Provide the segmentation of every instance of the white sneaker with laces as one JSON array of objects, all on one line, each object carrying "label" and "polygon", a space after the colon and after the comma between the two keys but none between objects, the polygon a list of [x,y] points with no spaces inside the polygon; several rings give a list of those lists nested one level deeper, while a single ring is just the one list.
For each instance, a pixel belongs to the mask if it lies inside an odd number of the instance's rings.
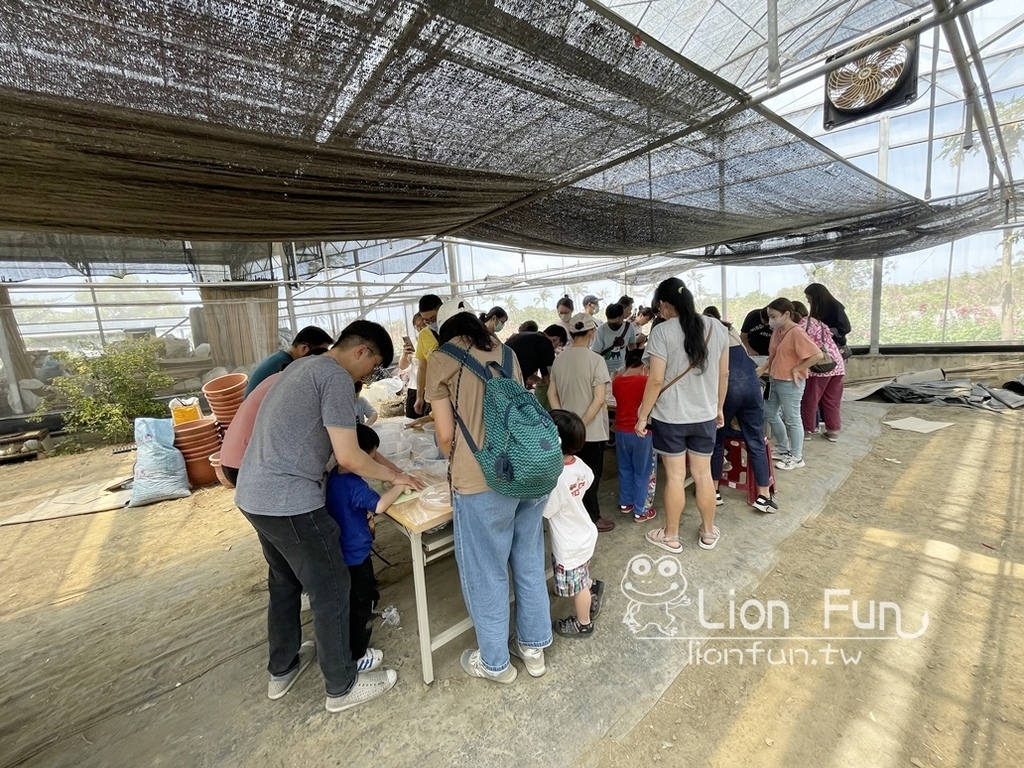
[{"label": "white sneaker with laces", "polygon": [[383,658],[383,654],[380,650],[372,648],[368,648],[365,654],[356,662],[357,668],[357,672],[369,672],[375,670],[382,664]]},{"label": "white sneaker with laces", "polygon": [[805,467],[806,465],[802,458],[798,459],[792,455],[788,455],[782,463],[776,463],[776,468],[786,471]]},{"label": "white sneaker with laces", "polygon": [[501,673],[495,673],[488,670],[483,666],[480,651],[476,649],[467,649],[462,654],[460,660],[461,666],[468,675],[504,684],[510,684],[514,682],[518,674],[516,669],[511,663]]},{"label": "white sneaker with laces", "polygon": [[517,657],[523,661],[527,671],[530,676],[536,678],[543,676],[546,671],[544,652],[543,648],[536,648],[523,646],[519,643],[517,638],[511,638],[509,642],[509,650],[511,655]]}]

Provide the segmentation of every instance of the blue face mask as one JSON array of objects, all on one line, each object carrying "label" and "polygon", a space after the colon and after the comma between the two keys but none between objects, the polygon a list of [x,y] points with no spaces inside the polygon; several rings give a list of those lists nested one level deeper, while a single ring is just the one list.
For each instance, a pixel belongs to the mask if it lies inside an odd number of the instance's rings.
[{"label": "blue face mask", "polygon": [[438,323],[435,321],[431,323],[428,323],[427,327],[436,333],[437,331],[438,333]]}]

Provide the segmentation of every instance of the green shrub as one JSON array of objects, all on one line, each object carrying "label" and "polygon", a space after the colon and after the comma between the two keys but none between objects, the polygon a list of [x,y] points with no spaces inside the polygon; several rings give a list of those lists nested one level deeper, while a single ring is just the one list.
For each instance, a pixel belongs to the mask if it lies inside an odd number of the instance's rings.
[{"label": "green shrub", "polygon": [[155,400],[155,391],[173,384],[173,378],[160,372],[157,353],[163,345],[152,337],[140,340],[111,343],[104,346],[97,356],[78,353],[54,353],[67,374],[56,378],[50,384],[51,394],[44,398],[36,416],[65,405],[64,426],[67,431],[77,436],[91,433],[100,435],[108,442],[124,442],[133,439],[135,417],[169,417],[167,404]]}]

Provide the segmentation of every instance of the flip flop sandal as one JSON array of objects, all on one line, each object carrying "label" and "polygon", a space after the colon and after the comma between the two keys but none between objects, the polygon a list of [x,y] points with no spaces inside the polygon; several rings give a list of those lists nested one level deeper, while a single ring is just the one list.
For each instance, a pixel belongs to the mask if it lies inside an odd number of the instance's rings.
[{"label": "flip flop sandal", "polygon": [[671,553],[678,554],[682,552],[683,548],[678,539],[678,536],[674,537],[666,537],[664,528],[657,528],[646,533],[645,537],[648,542]]},{"label": "flip flop sandal", "polygon": [[[720,530],[717,526],[713,526],[712,533],[708,534],[701,529],[698,530],[698,546],[703,549],[707,550],[711,550],[716,547],[721,536]],[[712,539],[710,543],[705,542],[705,538],[710,538]]]}]

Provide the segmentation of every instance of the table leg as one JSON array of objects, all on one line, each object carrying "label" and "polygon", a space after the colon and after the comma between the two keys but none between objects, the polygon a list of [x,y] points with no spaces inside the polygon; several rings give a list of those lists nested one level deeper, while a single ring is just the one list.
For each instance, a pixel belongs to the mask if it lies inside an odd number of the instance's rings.
[{"label": "table leg", "polygon": [[425,581],[425,559],[422,543],[421,533],[410,533],[412,565],[416,606],[418,631],[423,679],[426,684],[432,683],[434,679],[432,660],[431,640]]}]

